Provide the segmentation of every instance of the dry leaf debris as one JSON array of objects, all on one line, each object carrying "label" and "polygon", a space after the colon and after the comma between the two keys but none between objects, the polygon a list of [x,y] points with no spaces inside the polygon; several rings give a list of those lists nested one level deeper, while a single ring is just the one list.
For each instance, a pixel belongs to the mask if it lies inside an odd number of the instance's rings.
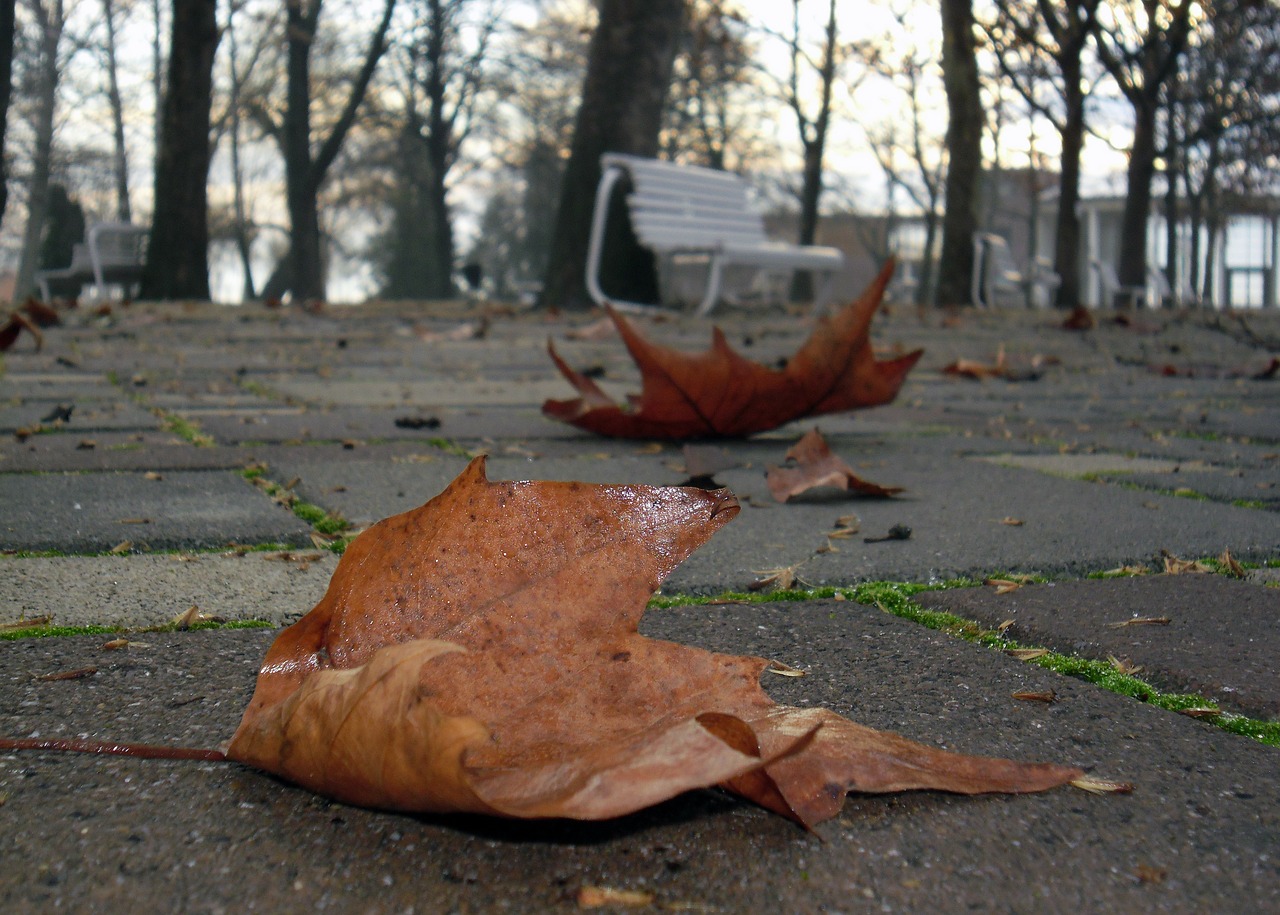
[{"label": "dry leaf debris", "polygon": [[876,497],[890,497],[903,491],[903,487],[883,486],[862,479],[839,457],[832,451],[817,427],[807,433],[785,453],[786,465],[768,467],[766,481],[771,494],[777,502],[786,502],[810,492],[833,489],[842,491],[849,495],[858,495]]},{"label": "dry leaf debris", "polygon": [[820,317],[810,338],[780,371],[749,360],[731,349],[719,328],[714,328],[711,349],[691,356],[647,341],[626,319],[611,309],[607,311],[641,373],[641,394],[629,396],[626,406],[616,404],[590,377],[566,364],[549,341],[548,349],[553,362],[580,395],[572,400],[546,400],[543,414],[602,435],[627,438],[677,439],[745,436],[772,429],[799,418],[880,405],[892,401],[922,350],[884,361],[876,360],[869,338],[870,325],[894,269],[891,261],[862,296],[831,316]]},{"label": "dry leaf debris", "polygon": [[769,661],[720,654],[640,636],[637,627],[650,595],[677,564],[738,513],[737,500],[725,490],[539,482],[489,482],[482,456],[427,505],[373,525],[348,547],[320,604],[277,638],[263,663],[256,691],[226,755],[345,802],[404,811],[466,811],[515,817],[606,818],[632,812],[694,788],[718,785],[808,826],[837,815],[847,791],[881,792],[925,788],[963,793],[1040,791],[1082,776],[1077,768],[956,755],[858,725],[828,710],[777,706],[758,683]]}]

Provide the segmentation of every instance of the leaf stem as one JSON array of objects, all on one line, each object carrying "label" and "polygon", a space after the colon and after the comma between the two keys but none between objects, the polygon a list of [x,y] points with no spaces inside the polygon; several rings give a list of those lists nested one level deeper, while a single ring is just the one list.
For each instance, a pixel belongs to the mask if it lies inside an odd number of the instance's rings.
[{"label": "leaf stem", "polygon": [[70,738],[0,738],[0,750],[44,750],[126,756],[149,759],[172,759],[213,761],[218,762],[227,760],[224,752],[214,749],[137,744]]}]

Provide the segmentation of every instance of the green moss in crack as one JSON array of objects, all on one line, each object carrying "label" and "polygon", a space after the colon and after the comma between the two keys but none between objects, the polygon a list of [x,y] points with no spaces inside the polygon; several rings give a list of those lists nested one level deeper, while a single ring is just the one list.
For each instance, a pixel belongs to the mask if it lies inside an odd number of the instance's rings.
[{"label": "green moss in crack", "polygon": [[1206,714],[1206,710],[1217,708],[1216,704],[1199,695],[1165,692],[1150,683],[1120,671],[1112,663],[1067,655],[1019,643],[974,621],[954,614],[926,609],[911,599],[914,595],[927,591],[976,586],[980,583],[967,577],[934,584],[891,582],[867,582],[852,587],[781,591],[764,594],[745,594],[729,592],[711,597],[657,596],[650,601],[650,607],[668,607],[725,603],[754,603],[789,602],[837,597],[874,607],[895,616],[1002,652],[1018,649],[1037,649],[1045,653],[1026,661],[1167,710],[1178,712],[1194,709],[1209,723],[1231,732],[1252,738],[1268,745],[1280,747],[1280,722],[1268,722],[1228,713]]},{"label": "green moss in crack", "polygon": [[473,452],[463,447],[456,442],[450,439],[441,437],[433,437],[426,440],[427,444],[448,454],[454,455],[470,459],[475,456]]},{"label": "green moss in crack", "polygon": [[1253,499],[1233,499],[1230,504],[1235,507],[1257,510],[1266,510],[1270,508],[1269,504],[1265,501]]},{"label": "green moss in crack", "polygon": [[156,411],[162,421],[162,428],[177,435],[181,438],[197,447],[212,447],[216,444],[212,437],[202,432],[197,424],[179,415],[160,411]]},{"label": "green moss in crack", "polygon": [[[159,626],[134,628],[120,626],[106,626],[96,625],[74,626],[41,625],[0,631],[0,641],[14,641],[22,639],[81,636],[86,635],[107,635],[127,633],[145,633],[183,631],[175,624],[170,623]],[[257,629],[274,629],[277,625],[267,620],[233,620],[229,621],[203,621],[190,625],[186,630],[193,631]]]}]

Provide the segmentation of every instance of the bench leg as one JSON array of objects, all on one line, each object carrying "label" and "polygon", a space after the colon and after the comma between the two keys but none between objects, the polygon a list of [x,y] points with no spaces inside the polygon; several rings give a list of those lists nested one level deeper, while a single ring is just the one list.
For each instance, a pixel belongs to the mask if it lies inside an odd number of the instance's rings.
[{"label": "bench leg", "polygon": [[719,299],[723,280],[723,259],[718,255],[713,254],[710,260],[706,292],[702,301],[695,310],[695,315],[701,317],[710,313]]},{"label": "bench leg", "polygon": [[812,271],[821,275],[821,282],[815,294],[812,313],[815,317],[820,315],[827,310],[828,306],[832,304],[835,298],[835,286],[837,275],[835,270]]}]

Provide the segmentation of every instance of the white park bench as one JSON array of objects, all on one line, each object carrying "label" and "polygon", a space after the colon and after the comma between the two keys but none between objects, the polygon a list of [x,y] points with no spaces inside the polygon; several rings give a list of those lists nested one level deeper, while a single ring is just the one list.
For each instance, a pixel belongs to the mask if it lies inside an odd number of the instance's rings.
[{"label": "white park bench", "polygon": [[626,199],[631,226],[638,243],[656,256],[660,272],[697,265],[706,271],[705,287],[694,312],[705,316],[723,296],[727,268],[750,268],[755,275],[785,273],[788,279],[795,271],[806,270],[821,278],[815,291],[815,310],[820,310],[831,300],[834,277],[844,264],[844,253],[832,247],[794,245],[770,240],[765,233],[763,216],[750,205],[747,183],[739,177],[727,172],[613,153],[601,157],[602,176],[596,195],[587,261],[586,285],[596,303],[646,310],[650,305],[621,301],[607,295],[600,286],[600,271],[610,199],[616,186],[625,176],[630,178],[631,190]]},{"label": "white park bench", "polygon": [[50,301],[54,294],[78,295],[84,285],[92,284],[96,295],[101,295],[107,285],[119,285],[127,289],[141,281],[145,258],[148,229],[129,223],[101,223],[92,226],[88,231],[86,243],[74,245],[71,264],[66,267],[36,272],[35,279],[43,300]]}]

